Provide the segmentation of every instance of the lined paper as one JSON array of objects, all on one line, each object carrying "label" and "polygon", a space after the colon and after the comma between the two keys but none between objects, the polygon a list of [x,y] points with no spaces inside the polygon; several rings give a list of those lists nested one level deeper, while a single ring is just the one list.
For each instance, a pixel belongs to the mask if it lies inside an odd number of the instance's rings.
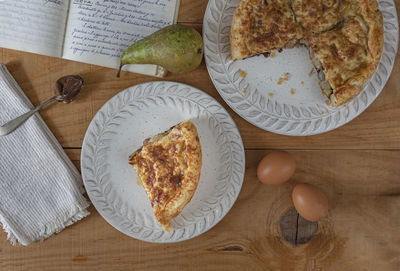
[{"label": "lined paper", "polygon": [[67,14],[68,12],[69,1],[61,0],[4,0],[0,2],[0,47],[2,47],[30,52],[57,57],[61,57],[62,53]]}]

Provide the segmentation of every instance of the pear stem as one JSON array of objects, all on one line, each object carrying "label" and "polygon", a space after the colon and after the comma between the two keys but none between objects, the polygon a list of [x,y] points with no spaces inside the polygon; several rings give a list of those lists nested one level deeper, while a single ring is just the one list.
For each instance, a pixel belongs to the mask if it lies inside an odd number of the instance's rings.
[{"label": "pear stem", "polygon": [[121,62],[117,75],[118,79],[120,76],[121,70],[123,65]]}]

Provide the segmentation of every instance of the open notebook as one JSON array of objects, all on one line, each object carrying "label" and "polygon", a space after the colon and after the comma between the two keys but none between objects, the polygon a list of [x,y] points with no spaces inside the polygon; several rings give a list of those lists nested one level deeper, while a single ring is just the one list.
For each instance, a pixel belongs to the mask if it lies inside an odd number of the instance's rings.
[{"label": "open notebook", "polygon": [[[0,47],[14,49],[56,57],[113,68],[119,68],[119,59],[122,52],[134,42],[168,25],[176,23],[180,0],[35,0],[0,0]],[[127,65],[122,69],[133,72],[163,77],[166,73],[163,68],[155,65]]]}]

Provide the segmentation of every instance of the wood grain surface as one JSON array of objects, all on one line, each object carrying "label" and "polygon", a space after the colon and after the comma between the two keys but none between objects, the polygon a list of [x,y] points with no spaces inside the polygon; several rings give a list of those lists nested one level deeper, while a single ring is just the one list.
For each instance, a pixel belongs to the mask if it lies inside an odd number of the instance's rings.
[{"label": "wood grain surface", "polygon": [[[392,75],[382,93],[364,113],[348,124],[336,130],[320,135],[305,137],[293,137],[277,135],[256,128],[230,110],[218,94],[210,79],[204,63],[197,70],[185,75],[168,75],[166,80],[186,83],[207,92],[225,106],[238,126],[246,148],[246,174],[241,192],[233,208],[222,221],[209,231],[196,238],[176,244],[154,244],[138,241],[121,233],[106,222],[91,205],[90,209],[91,215],[41,243],[35,243],[26,247],[9,245],[4,232],[0,231],[0,271],[39,270],[43,271],[62,270],[220,270],[341,270],[400,271],[400,58],[397,57]],[[0,61],[5,64],[32,102],[38,104],[52,96],[54,82],[63,75],[78,74],[85,78],[85,88],[78,100],[68,105],[54,104],[41,111],[42,116],[69,156],[79,169],[80,150],[86,130],[93,116],[106,101],[125,88],[143,82],[161,79],[125,72],[117,79],[116,70],[54,58],[0,48]],[[291,193],[293,186],[301,182],[310,183],[318,187],[327,195],[329,202],[329,216],[318,224],[315,235],[307,243],[294,245],[282,238],[282,217],[292,208]],[[297,171],[290,181],[282,185],[270,186],[261,184],[256,177],[256,166],[261,158],[274,149],[288,150],[297,160]],[[181,0],[179,22],[194,25],[201,33],[202,21],[208,0]],[[288,219],[285,228],[291,223],[295,234],[294,239],[305,238],[316,230],[301,220]],[[400,0],[395,0],[399,14]]]}]

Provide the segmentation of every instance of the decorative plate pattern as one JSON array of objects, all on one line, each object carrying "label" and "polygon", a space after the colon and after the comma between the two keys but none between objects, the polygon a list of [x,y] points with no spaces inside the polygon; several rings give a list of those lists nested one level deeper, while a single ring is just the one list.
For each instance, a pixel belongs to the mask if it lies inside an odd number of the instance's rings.
[{"label": "decorative plate pattern", "polygon": [[[378,0],[379,7],[382,12],[384,24],[384,46],[382,56],[376,71],[359,95],[345,105],[334,108],[325,105],[326,98],[322,95],[316,75],[311,75],[310,71],[313,67],[309,58],[307,50],[303,47],[284,50],[283,54],[277,53],[275,57],[266,58],[261,55],[238,61],[231,61],[230,56],[230,27],[234,11],[241,0],[210,0],[205,15],[203,25],[203,35],[205,47],[205,59],[209,74],[217,90],[230,107],[242,117],[251,123],[265,130],[280,134],[299,136],[323,133],[337,128],[349,122],[363,112],[376,98],[380,93],[388,79],[393,68],[398,46],[398,20],[395,6],[392,0]],[[284,78],[287,71],[290,79],[286,81],[281,79],[281,84],[277,83],[280,78]]]},{"label": "decorative plate pattern", "polygon": [[[150,242],[164,243],[181,241],[195,237],[211,228],[225,216],[234,203],[240,191],[244,176],[245,162],[244,149],[240,135],[232,119],[223,107],[211,97],[199,90],[185,84],[165,82],[148,82],[128,88],[111,99],[100,109],[93,119],[86,133],[82,148],[81,161],[82,174],[87,193],[98,212],[113,226],[122,232],[134,238]],[[137,174],[127,161],[130,154],[141,146],[144,139],[153,136],[186,119],[191,119],[198,129],[203,155],[203,161],[200,181],[192,200],[172,222],[174,230],[169,233],[162,230],[155,218],[144,188],[136,183]]]}]

